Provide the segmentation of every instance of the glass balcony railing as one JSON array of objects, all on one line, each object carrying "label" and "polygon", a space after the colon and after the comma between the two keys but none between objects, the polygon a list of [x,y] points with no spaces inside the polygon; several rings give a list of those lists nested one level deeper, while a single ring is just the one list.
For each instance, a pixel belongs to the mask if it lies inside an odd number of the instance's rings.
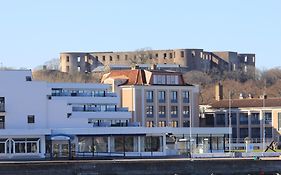
[{"label": "glass balcony railing", "polygon": [[117,97],[117,94],[112,92],[98,93],[87,93],[71,92],[72,93],[68,92],[52,92],[52,96],[60,96],[75,97]]},{"label": "glass balcony railing", "polygon": [[103,109],[96,107],[72,107],[72,111],[75,112],[128,112],[128,108],[111,108]]}]

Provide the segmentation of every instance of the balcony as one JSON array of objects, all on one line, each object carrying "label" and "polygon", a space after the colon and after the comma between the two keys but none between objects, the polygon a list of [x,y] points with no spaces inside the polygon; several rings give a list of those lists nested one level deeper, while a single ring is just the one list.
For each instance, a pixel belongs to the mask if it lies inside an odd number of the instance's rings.
[{"label": "balcony", "polygon": [[108,108],[104,110],[100,109],[102,108],[94,107],[72,107],[72,111],[75,112],[128,112],[128,108]]},{"label": "balcony", "polygon": [[71,92],[72,93],[68,92],[52,92],[52,96],[59,96],[74,97],[117,97],[117,94],[112,92],[96,93],[97,94],[93,93],[87,93]]},{"label": "balcony", "polygon": [[179,101],[176,99],[171,99],[171,103],[177,103]]},{"label": "balcony", "polygon": [[0,112],[5,112],[5,104],[4,103],[0,103]]},{"label": "balcony", "polygon": [[121,122],[113,124],[110,122],[95,122],[97,123],[93,123],[93,127],[139,127],[140,125],[140,123],[138,122]]},{"label": "balcony", "polygon": [[146,99],[146,102],[149,103],[153,103],[153,99]]},{"label": "balcony", "polygon": [[165,103],[165,99],[158,99],[158,102],[161,103]]}]

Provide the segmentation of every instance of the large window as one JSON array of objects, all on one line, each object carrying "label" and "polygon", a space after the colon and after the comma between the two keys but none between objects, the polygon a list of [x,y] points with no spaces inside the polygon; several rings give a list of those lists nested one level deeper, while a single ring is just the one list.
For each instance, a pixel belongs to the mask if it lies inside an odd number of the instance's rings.
[{"label": "large window", "polygon": [[146,116],[149,117],[153,117],[153,106],[146,106]]},{"label": "large window", "polygon": [[149,102],[153,102],[153,91],[146,91],[146,101]]},{"label": "large window", "polygon": [[178,121],[174,120],[171,122],[171,126],[174,127],[178,127]]},{"label": "large window", "polygon": [[171,117],[178,117],[178,107],[176,106],[171,106]]},{"label": "large window", "polygon": [[28,139],[22,138],[24,139],[13,139],[12,141],[14,145],[15,148],[14,153],[39,153],[39,140],[41,139],[37,138],[26,138]]},{"label": "large window", "polygon": [[158,113],[160,118],[162,118],[166,117],[166,110],[165,106],[159,106],[159,110]]},{"label": "large window", "polygon": [[162,152],[163,150],[163,137],[159,136],[148,136],[144,137],[141,137],[141,144],[145,146],[141,147],[141,151],[148,152]]},{"label": "large window", "polygon": [[114,147],[111,148],[112,152],[132,152],[137,151],[137,146],[138,145],[134,146],[134,142],[137,143],[136,140],[135,141],[133,140],[137,138],[134,138],[134,136],[115,136],[114,139]]},{"label": "large window", "polygon": [[239,123],[242,125],[247,125],[248,123],[248,114],[246,113],[240,113],[239,119]]},{"label": "large window", "polygon": [[189,91],[183,91],[182,96],[184,104],[185,103],[189,103]]},{"label": "large window", "polygon": [[170,96],[171,100],[171,103],[177,103],[177,98],[178,100],[177,95],[177,91],[171,91],[171,98]]},{"label": "large window", "polygon": [[149,120],[150,121],[146,121],[146,127],[154,127],[154,122]]},{"label": "large window", "polygon": [[78,151],[81,152],[89,153],[96,152],[108,152],[108,137],[96,136],[98,137],[79,137],[78,140]]},{"label": "large window", "polygon": [[189,121],[183,121],[183,127],[189,127],[190,123]]},{"label": "large window", "polygon": [[164,103],[165,101],[165,91],[159,91],[158,94],[158,99],[159,103]]}]

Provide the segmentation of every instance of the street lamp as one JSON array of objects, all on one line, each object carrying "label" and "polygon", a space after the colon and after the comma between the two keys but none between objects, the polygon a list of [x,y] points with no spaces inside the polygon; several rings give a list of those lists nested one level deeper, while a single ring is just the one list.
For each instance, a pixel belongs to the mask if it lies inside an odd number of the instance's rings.
[{"label": "street lamp", "polygon": [[232,128],[231,113],[231,95],[232,91],[229,91],[229,108],[228,113],[229,127],[229,152],[231,152],[232,148],[231,150],[232,146],[231,148],[232,145],[231,144],[232,140],[231,142],[232,138]]}]

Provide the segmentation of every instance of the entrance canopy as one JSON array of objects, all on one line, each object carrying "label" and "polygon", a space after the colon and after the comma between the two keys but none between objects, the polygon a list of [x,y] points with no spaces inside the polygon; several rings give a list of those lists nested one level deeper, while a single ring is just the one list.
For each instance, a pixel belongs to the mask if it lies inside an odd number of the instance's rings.
[{"label": "entrance canopy", "polygon": [[75,138],[71,135],[61,134],[54,134],[56,135],[51,135],[46,137],[47,140],[60,141],[65,141],[72,140]]}]

